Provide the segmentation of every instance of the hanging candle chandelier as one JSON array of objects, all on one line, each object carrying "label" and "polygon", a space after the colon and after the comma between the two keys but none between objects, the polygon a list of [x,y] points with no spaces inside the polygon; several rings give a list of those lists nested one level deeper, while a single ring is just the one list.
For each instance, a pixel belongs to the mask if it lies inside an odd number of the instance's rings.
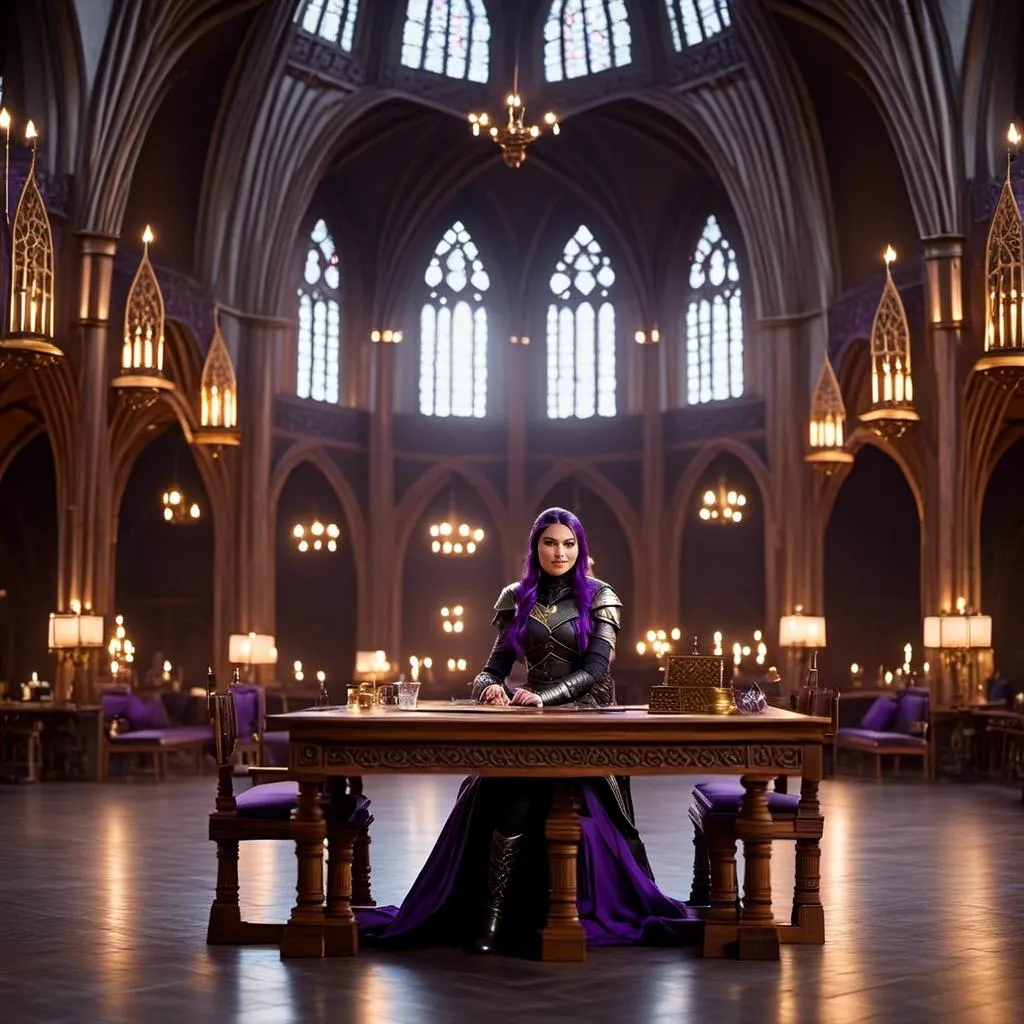
[{"label": "hanging candle chandelier", "polygon": [[1008,148],[1006,175],[988,232],[985,269],[986,291],[986,321],[984,339],[984,354],[976,364],[975,369],[988,375],[1004,386],[1014,389],[1024,377],[1024,243],[1021,214],[1011,183],[1011,160],[1022,138],[1012,123],[1007,134]]},{"label": "hanging candle chandelier", "polygon": [[[500,147],[505,164],[512,168],[519,168],[525,160],[527,149],[542,135],[542,127],[535,125],[526,125],[525,120],[525,109],[515,84],[512,91],[506,98],[507,113],[504,123],[497,121],[493,122],[487,113],[469,113],[468,119],[474,136],[479,136],[482,130]],[[550,112],[544,114],[543,123],[555,135],[559,134],[560,128],[556,115]]]},{"label": "hanging candle chandelier", "polygon": [[215,458],[222,446],[237,446],[240,442],[240,432],[238,426],[237,381],[229,352],[219,325],[219,314],[215,308],[214,317],[214,331],[202,373],[200,393],[199,426],[193,433],[192,442],[197,445],[212,446]]},{"label": "hanging candle chandelier", "polygon": [[161,291],[149,257],[149,247],[154,238],[151,228],[147,224],[142,237],[144,248],[141,260],[129,292],[125,310],[123,339],[120,362],[120,374],[113,379],[112,385],[131,408],[144,408],[154,402],[162,392],[173,390],[175,385],[164,373],[164,305]]},{"label": "hanging candle chandelier", "polygon": [[460,522],[453,510],[442,522],[430,524],[431,552],[445,556],[469,556],[475,554],[480,543],[484,541],[486,534],[482,528],[473,526],[466,522]]},{"label": "hanging candle chandelier", "polygon": [[175,525],[191,525],[197,523],[201,517],[201,509],[198,503],[187,501],[183,490],[178,484],[171,484],[162,494],[162,516],[165,522]]},{"label": "hanging candle chandelier", "polygon": [[715,489],[707,489],[703,494],[698,514],[700,519],[706,522],[722,524],[738,524],[742,522],[747,501],[746,496],[736,490],[727,486],[724,478],[720,478]]},{"label": "hanging candle chandelier", "polygon": [[293,526],[292,535],[297,547],[298,551],[304,553],[311,550],[316,552],[325,551],[332,554],[338,550],[338,540],[340,536],[340,529],[336,523],[324,523],[315,517],[313,522],[309,524],[297,523]]},{"label": "hanging candle chandelier", "polygon": [[804,459],[827,477],[841,466],[851,464],[855,458],[845,447],[845,421],[846,413],[841,390],[833,368],[826,352],[812,398],[809,427],[809,449]]},{"label": "hanging candle chandelier", "polygon": [[[31,161],[10,228],[11,248],[11,273],[6,330],[0,341],[0,363],[28,369],[52,365],[63,358],[63,352],[54,343],[54,301],[55,265],[51,226],[36,180],[36,152],[38,133],[31,119],[26,125],[25,137],[31,148]],[[7,204],[11,117],[4,108],[0,113],[0,127],[5,137],[5,211]]]},{"label": "hanging candle chandelier", "polygon": [[891,439],[899,438],[908,427],[920,420],[913,403],[913,383],[911,369],[910,334],[903,303],[891,276],[891,264],[896,260],[896,253],[891,245],[886,248],[883,258],[886,269],[886,280],[873,323],[870,342],[871,374],[871,404],[868,410],[860,415],[860,420],[881,437]]}]

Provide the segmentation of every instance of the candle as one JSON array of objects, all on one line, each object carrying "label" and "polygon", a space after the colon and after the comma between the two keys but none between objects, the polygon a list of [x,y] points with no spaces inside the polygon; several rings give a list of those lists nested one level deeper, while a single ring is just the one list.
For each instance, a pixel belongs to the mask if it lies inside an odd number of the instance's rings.
[{"label": "candle", "polygon": [[877,404],[879,401],[879,388],[878,373],[877,367],[872,370],[872,404]]},{"label": "candle", "polygon": [[203,426],[210,425],[208,405],[208,398],[206,390],[204,388],[201,392],[201,425]]},{"label": "candle", "polygon": [[133,358],[130,365],[134,367],[141,366],[142,352],[141,327],[137,326],[135,330],[135,334],[133,350]]},{"label": "candle", "polygon": [[146,330],[144,350],[144,365],[151,368],[154,364],[153,357],[152,334],[152,328],[147,326]]}]

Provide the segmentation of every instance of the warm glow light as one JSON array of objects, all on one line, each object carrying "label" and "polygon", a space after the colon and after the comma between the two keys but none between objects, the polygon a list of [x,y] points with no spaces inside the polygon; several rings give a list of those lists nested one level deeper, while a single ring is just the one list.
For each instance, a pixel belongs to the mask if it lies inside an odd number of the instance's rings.
[{"label": "warm glow light", "polygon": [[[493,123],[487,113],[468,113],[468,120],[473,136],[480,136],[482,128],[486,129],[487,135],[501,148],[503,159],[507,166],[516,168],[522,165],[528,148],[542,133],[540,126],[525,124],[525,107],[519,94],[514,92],[508,94],[505,99],[507,115],[504,123]],[[556,115],[551,111],[543,115],[543,123],[555,135],[559,134],[560,128]]]},{"label": "warm glow light", "polygon": [[1021,136],[1015,124],[1011,122],[1007,132],[1007,140],[1010,146],[1015,148],[1020,144]]},{"label": "warm glow light", "polygon": [[747,505],[747,497],[735,489],[727,486],[724,481],[720,479],[716,489],[708,489],[703,493],[701,506],[698,510],[698,517],[705,522],[738,524],[743,521],[743,513],[741,509]]},{"label": "warm glow light", "polygon": [[296,543],[297,551],[304,553],[311,550],[316,552],[325,551],[333,553],[338,550],[337,540],[340,536],[340,528],[333,522],[325,523],[316,518],[310,524],[297,523],[292,527],[291,534]]},{"label": "warm glow light", "polygon": [[897,256],[896,252],[891,245],[887,245],[883,255],[883,260],[887,268],[896,260]]},{"label": "warm glow light", "polygon": [[201,506],[197,503],[188,501],[184,492],[180,485],[172,485],[162,494],[162,517],[165,522],[177,525],[187,525],[197,522],[201,517]]},{"label": "warm glow light", "polygon": [[154,235],[150,225],[147,224],[142,235],[142,241],[147,245],[152,244],[154,240]]},{"label": "warm glow light", "polygon": [[458,522],[453,511],[447,520],[429,525],[429,535],[433,538],[445,538],[432,540],[431,551],[436,554],[461,556],[474,554],[486,535],[482,528],[472,526],[465,522]]},{"label": "warm glow light", "polygon": [[0,108],[0,129],[6,132],[9,131],[11,124],[11,118],[9,113],[6,108]]},{"label": "warm glow light", "polygon": [[29,120],[27,123],[25,131],[25,139],[29,142],[38,138],[38,133],[33,121]]}]

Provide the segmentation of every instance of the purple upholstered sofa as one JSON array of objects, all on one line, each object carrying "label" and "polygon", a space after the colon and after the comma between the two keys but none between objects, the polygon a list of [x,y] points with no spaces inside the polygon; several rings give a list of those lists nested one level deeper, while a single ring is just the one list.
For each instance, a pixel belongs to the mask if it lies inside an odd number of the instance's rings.
[{"label": "purple upholstered sofa", "polygon": [[[887,755],[893,758],[894,771],[898,774],[901,757],[920,757],[926,779],[929,774],[929,751],[928,730],[930,719],[930,692],[925,688],[911,687],[893,692],[870,693],[855,691],[840,694],[838,727],[835,739],[836,757],[841,749],[859,751],[875,757],[876,777],[882,779],[882,758]],[[857,725],[851,723],[857,713],[861,716]]]}]

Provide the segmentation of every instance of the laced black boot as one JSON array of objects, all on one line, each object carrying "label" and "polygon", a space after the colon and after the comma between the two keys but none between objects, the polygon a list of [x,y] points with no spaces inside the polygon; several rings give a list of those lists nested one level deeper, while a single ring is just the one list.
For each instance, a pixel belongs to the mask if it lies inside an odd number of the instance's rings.
[{"label": "laced black boot", "polygon": [[481,929],[472,946],[474,952],[484,954],[495,952],[496,940],[504,911],[509,884],[518,862],[523,835],[507,837],[496,830],[492,836],[490,853],[489,886],[487,905]]}]

